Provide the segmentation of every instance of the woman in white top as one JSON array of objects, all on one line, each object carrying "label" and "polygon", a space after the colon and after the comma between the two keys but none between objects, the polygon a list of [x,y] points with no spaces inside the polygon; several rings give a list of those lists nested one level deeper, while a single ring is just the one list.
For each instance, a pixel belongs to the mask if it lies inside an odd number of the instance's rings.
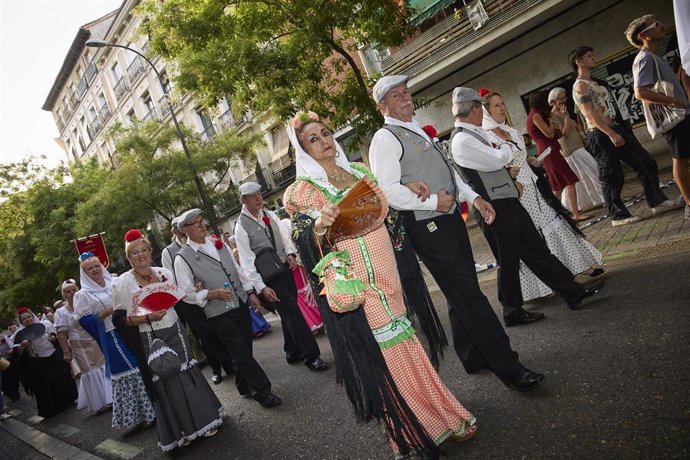
[{"label": "woman in white top", "polygon": [[112,427],[119,428],[142,424],[146,426],[152,424],[155,419],[155,412],[150,399],[155,396],[150,381],[148,389],[141,374],[137,358],[116,329],[111,318],[113,311],[111,290],[112,286],[112,277],[92,253],[83,253],[80,257],[80,279],[81,289],[75,295],[74,301],[76,314],[79,318],[80,324],[98,343],[105,357],[106,371],[111,378],[113,410]]},{"label": "woman in white top", "polygon": [[[113,284],[114,321],[120,329],[127,328],[137,333],[138,341],[133,347],[141,349],[150,364],[161,351],[151,352],[152,343],[156,338],[165,341],[165,351],[172,350],[179,360],[179,370],[172,375],[159,376],[154,373],[153,380],[156,396],[154,403],[157,419],[158,445],[164,452],[187,444],[200,436],[213,436],[222,424],[222,406],[198,367],[191,353],[188,337],[173,308],[148,313],[140,307],[140,295],[144,287],[157,283],[175,284],[173,274],[166,268],[152,267],[151,245],[138,230],[129,230],[125,236],[125,252],[132,269],[116,279]],[[142,362],[140,366],[145,367],[146,363]]]},{"label": "woman in white top", "polygon": [[54,323],[65,362],[72,365],[76,361],[79,376],[77,409],[88,407],[90,411],[99,413],[109,409],[112,405],[112,391],[110,379],[106,377],[104,356],[95,340],[82,328],[76,316],[73,303],[74,297],[79,288],[73,279],[69,279],[63,282],[61,289],[63,297],[65,301],[64,305],[56,310],[54,316]]},{"label": "woman in white top", "polygon": [[[488,133],[491,141],[497,144],[508,142],[513,150],[514,158],[512,165],[520,169],[516,179],[523,187],[519,200],[530,216],[537,229],[543,236],[551,252],[574,274],[587,272],[586,281],[593,281],[604,274],[603,268],[597,266],[602,263],[602,254],[585,239],[581,232],[561,214],[547,201],[537,186],[537,176],[532,170],[528,161],[535,162],[535,159],[528,159],[522,134],[506,123],[506,111],[502,96],[494,91],[485,95],[483,127]],[[521,261],[520,268],[520,277],[523,299],[527,301],[552,294],[552,290],[544,283]],[[556,207],[560,206],[556,199]]]},{"label": "woman in white top", "polygon": [[[12,342],[18,345],[15,352],[19,354],[23,373],[26,383],[36,399],[38,414],[43,417],[50,417],[72,406],[77,398],[77,389],[71,375],[69,367],[59,356],[54,344],[56,340],[54,326],[48,321],[40,321],[36,315],[26,308],[20,308],[18,311],[20,328],[12,337]],[[22,331],[31,325],[42,323],[46,330],[40,336],[30,339],[24,339]]]}]

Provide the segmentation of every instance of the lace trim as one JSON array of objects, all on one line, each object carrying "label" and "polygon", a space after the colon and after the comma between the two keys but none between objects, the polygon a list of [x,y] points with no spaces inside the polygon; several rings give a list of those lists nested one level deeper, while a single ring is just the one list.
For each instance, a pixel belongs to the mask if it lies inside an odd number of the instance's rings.
[{"label": "lace trim", "polygon": [[132,368],[132,369],[116,374],[111,375],[111,379],[113,382],[121,380],[121,379],[129,377],[134,374],[139,373],[139,369],[137,368]]},{"label": "lace trim", "polygon": [[169,352],[176,356],[178,356],[178,354],[171,348],[167,346],[163,346],[158,349],[149,355],[147,361],[150,365],[152,361],[160,357],[164,354]]},{"label": "lace trim", "polygon": [[158,442],[158,446],[165,452],[169,452],[177,447],[181,447],[187,443],[192,441],[215,429],[219,428],[223,423],[222,417],[223,413],[223,407],[220,407],[218,411],[219,413],[219,418],[213,421],[209,424],[194,433],[184,436],[180,439],[173,442],[165,446]]}]

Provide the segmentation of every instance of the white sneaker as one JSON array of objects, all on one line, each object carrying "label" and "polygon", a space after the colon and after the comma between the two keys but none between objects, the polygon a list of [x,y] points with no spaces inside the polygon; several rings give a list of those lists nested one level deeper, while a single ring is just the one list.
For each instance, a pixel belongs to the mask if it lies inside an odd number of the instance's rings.
[{"label": "white sneaker", "polygon": [[652,214],[660,214],[671,210],[681,208],[682,204],[675,201],[670,200],[666,200],[651,208]]},{"label": "white sneaker", "polygon": [[612,219],[611,222],[613,227],[621,226],[635,223],[640,221],[642,219],[638,216],[631,216],[631,217],[619,219]]},{"label": "white sneaker", "polygon": [[0,414],[0,421],[3,421],[8,419],[12,417],[12,415],[7,413],[4,413]]}]

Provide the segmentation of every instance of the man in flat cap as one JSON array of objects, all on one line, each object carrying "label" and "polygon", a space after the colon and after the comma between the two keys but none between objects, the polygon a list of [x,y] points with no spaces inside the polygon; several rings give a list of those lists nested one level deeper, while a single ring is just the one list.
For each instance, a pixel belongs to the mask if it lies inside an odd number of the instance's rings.
[{"label": "man in flat cap", "polygon": [[[220,339],[226,351],[236,364],[236,383],[239,393],[243,395],[250,395],[263,406],[269,408],[280,404],[281,400],[271,392],[271,383],[264,371],[252,355],[252,340],[251,321],[247,303],[249,298],[256,296],[251,283],[244,272],[236,263],[227,246],[221,242],[217,245],[209,238],[205,220],[201,214],[201,210],[194,208],[179,216],[177,226],[187,237],[187,242],[176,255],[174,261],[174,271],[177,283],[187,294],[185,301],[202,308],[210,324]],[[201,283],[203,288],[197,291],[197,283]]]},{"label": "man in flat cap", "polygon": [[[470,242],[457,202],[465,200],[473,204],[489,225],[495,217],[493,207],[485,201],[457,176],[448,160],[413,118],[414,110],[412,98],[407,86],[408,77],[403,75],[382,77],[373,88],[373,97],[384,116],[384,126],[374,134],[369,152],[369,158],[372,169],[391,206],[400,211],[407,234],[415,250],[436,281],[447,300],[455,350],[468,373],[473,373],[483,369],[490,369],[508,386],[519,391],[531,391],[543,382],[544,376],[524,367],[511,347],[509,340],[488,301],[479,288]],[[404,185],[413,182],[425,182],[432,194],[424,201]]]},{"label": "man in flat cap", "polygon": [[[225,369],[227,375],[235,374],[234,363],[202,310],[196,305],[188,303],[182,300],[174,307],[183,324],[189,325],[192,335],[200,341],[207,359],[208,363],[212,370],[212,382],[217,385],[223,381],[221,367]],[[186,242],[186,237],[177,226],[180,217],[176,217],[171,220],[171,231],[173,235],[171,243],[162,250],[161,261],[163,267],[169,269],[174,275],[174,260],[176,255]]]},{"label": "man in flat cap", "polygon": [[491,202],[496,211],[496,217],[490,226],[477,216],[481,228],[500,267],[497,283],[499,298],[503,306],[504,322],[508,326],[531,323],[543,319],[544,315],[539,312],[528,312],[522,308],[523,302],[519,272],[521,260],[547,285],[560,295],[571,309],[579,307],[584,298],[591,296],[600,288],[603,282],[586,286],[575,283],[573,275],[550,251],[527,212],[519,201],[521,184],[512,178],[507,168],[513,159],[512,145],[507,142],[494,147],[481,126],[483,117],[482,99],[478,92],[470,88],[456,87],[452,95],[452,111],[455,118],[455,129],[451,135],[451,152],[463,178],[486,201]]},{"label": "man in flat cap", "polygon": [[[265,209],[260,185],[253,182],[246,182],[239,187],[239,192],[243,206],[235,227],[235,239],[239,255],[240,263],[257,292],[267,301],[274,305],[280,316],[284,339],[284,349],[288,364],[301,361],[312,371],[326,371],[329,365],[320,358],[320,349],[299,308],[297,301],[298,292],[291,270],[297,266],[296,250],[290,236],[274,213]],[[252,298],[253,305],[257,308],[261,306],[260,299]]]}]

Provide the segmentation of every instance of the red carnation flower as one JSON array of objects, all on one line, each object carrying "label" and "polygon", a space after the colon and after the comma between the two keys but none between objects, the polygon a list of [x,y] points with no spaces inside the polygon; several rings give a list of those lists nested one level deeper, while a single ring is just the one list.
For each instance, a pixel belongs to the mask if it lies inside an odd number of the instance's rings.
[{"label": "red carnation flower", "polygon": [[483,97],[490,93],[492,91],[486,88],[482,87],[479,89],[479,93],[481,97]]},{"label": "red carnation flower", "polygon": [[214,244],[217,250],[218,248],[218,250],[222,249],[224,243],[219,239],[214,239]]},{"label": "red carnation flower", "polygon": [[265,225],[268,226],[270,225],[270,220],[268,216],[264,214],[262,219]]},{"label": "red carnation flower", "polygon": [[429,137],[433,139],[437,137],[437,130],[431,125],[426,125],[422,127],[422,129]]},{"label": "red carnation flower", "polygon": [[128,242],[136,241],[137,240],[143,238],[142,234],[139,230],[135,229],[130,229],[132,230],[127,231],[124,237],[125,241]]}]

